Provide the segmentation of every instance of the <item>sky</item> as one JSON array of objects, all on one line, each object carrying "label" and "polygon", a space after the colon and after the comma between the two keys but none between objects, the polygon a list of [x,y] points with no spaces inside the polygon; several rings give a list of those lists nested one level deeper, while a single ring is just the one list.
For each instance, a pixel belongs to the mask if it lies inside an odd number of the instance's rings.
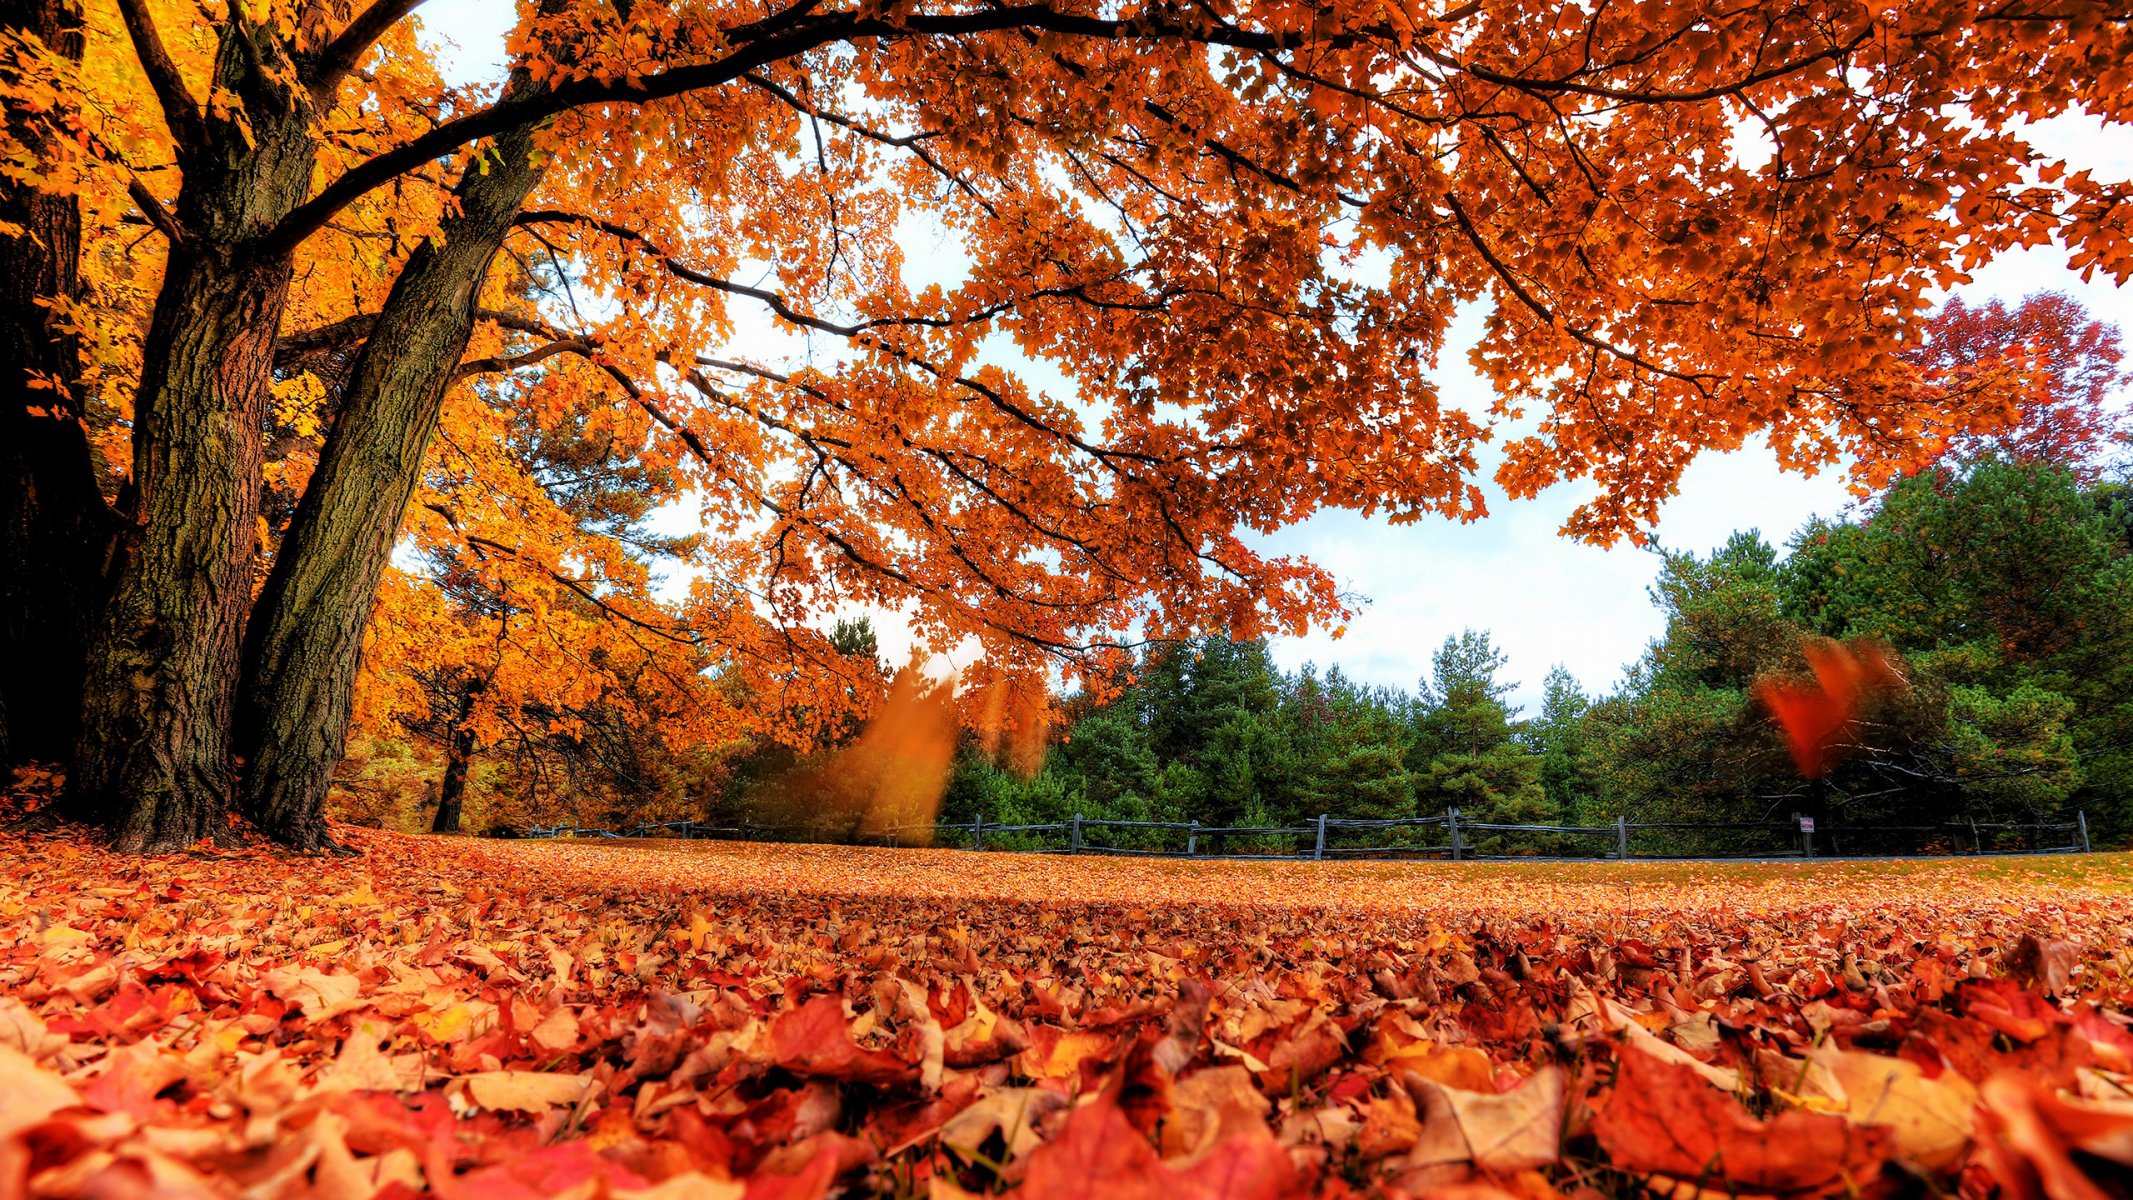
[{"label": "sky", "polygon": [[[1270,549],[1307,555],[1371,601],[1338,641],[1323,633],[1275,642],[1273,656],[1285,667],[1338,664],[1349,676],[1373,683],[1413,688],[1446,636],[1468,627],[1487,630],[1510,660],[1504,677],[1519,684],[1510,701],[1537,712],[1542,677],[1561,663],[1592,693],[1606,693],[1665,625],[1647,593],[1660,565],[1658,554],[1626,544],[1603,550],[1564,538],[1556,532],[1592,488],[1563,483],[1528,501],[1512,501],[1488,482],[1490,516],[1464,526],[1439,518],[1401,527],[1347,513],[1322,514],[1265,540]],[[1678,495],[1664,505],[1654,535],[1657,546],[1704,553],[1720,545],[1736,530],[1756,529],[1782,550],[1792,534],[1814,517],[1839,518],[1854,504],[1841,468],[1810,477],[1780,470],[1767,447],[1756,444],[1732,454],[1704,454],[1685,473]],[[2097,316],[2133,328],[2133,290],[2081,282],[2057,249],[2040,249],[1996,260],[1957,292],[1971,302],[1993,296],[2012,301],[2039,290],[2067,291]],[[1467,367],[1464,350],[1479,335],[1479,310],[1462,315],[1463,341],[1448,348],[1438,375],[1447,403],[1476,409],[1488,402],[1489,387]],[[2123,146],[2116,163],[2133,163],[2133,146]]]},{"label": "sky", "polygon": [[[1514,502],[1484,479],[1491,515],[1466,525],[1435,517],[1405,527],[1344,512],[1325,513],[1254,542],[1264,552],[1303,555],[1324,567],[1365,605],[1338,641],[1327,632],[1272,640],[1272,654],[1283,668],[1336,665],[1359,681],[1411,689],[1426,674],[1433,649],[1464,628],[1486,629],[1510,660],[1503,678],[1517,683],[1510,702],[1536,711],[1543,677],[1553,665],[1564,665],[1591,693],[1606,693],[1664,626],[1647,593],[1660,563],[1656,553],[1624,544],[1604,550],[1562,538],[1556,531],[1591,488],[1578,482],[1559,485],[1530,500]],[[1753,445],[1731,454],[1705,454],[1689,469],[1653,531],[1656,544],[1675,550],[1709,551],[1738,530],[1755,528],[1780,548],[1810,518],[1842,516],[1854,501],[1839,468],[1810,477],[1780,471],[1767,447]],[[2011,302],[2044,289],[2067,292],[2102,319],[2133,328],[2133,290],[2079,279],[2055,247],[2003,255],[1956,292],[1972,303],[1995,297]],[[433,0],[419,10],[429,35],[449,40],[440,47],[454,83],[500,79],[504,37],[516,19],[515,6],[495,0]],[[2133,130],[2072,117],[2033,126],[2031,140],[2102,177],[2133,178]],[[1446,405],[1485,411],[1489,387],[1467,367],[1466,350],[1479,335],[1483,311],[1462,312],[1437,374]],[[929,276],[955,275],[960,265],[946,258],[939,239],[915,229],[903,239],[912,272]],[[909,648],[894,614],[873,614],[885,656],[898,660]]]}]

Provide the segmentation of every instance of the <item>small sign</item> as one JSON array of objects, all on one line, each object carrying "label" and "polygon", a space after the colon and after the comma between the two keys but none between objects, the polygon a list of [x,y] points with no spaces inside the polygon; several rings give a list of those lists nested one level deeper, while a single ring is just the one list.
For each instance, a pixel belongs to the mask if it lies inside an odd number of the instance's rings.
[{"label": "small sign", "polygon": [[1815,831],[1815,822],[1813,817],[1800,817],[1799,822],[1800,833],[1811,834]]}]

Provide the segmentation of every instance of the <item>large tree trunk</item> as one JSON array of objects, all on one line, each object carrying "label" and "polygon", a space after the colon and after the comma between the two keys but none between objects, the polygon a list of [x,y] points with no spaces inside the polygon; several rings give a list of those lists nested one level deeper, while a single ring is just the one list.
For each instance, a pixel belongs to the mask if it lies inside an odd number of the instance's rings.
[{"label": "large tree trunk", "polygon": [[[80,211],[76,198],[12,186],[0,195],[0,226],[19,226],[20,234],[0,237],[0,760],[63,760],[72,750],[78,721],[89,616],[96,606],[113,527],[84,427],[78,340],[59,313],[79,298]],[[79,17],[64,0],[0,0],[0,28],[30,34],[64,58],[79,62],[85,44]],[[35,146],[49,134],[21,113],[9,112],[9,128],[19,141]]]},{"label": "large tree trunk", "polygon": [[120,543],[110,598],[93,626],[78,747],[69,789],[76,808],[108,826],[117,847],[136,852],[161,852],[229,833],[231,766],[229,732],[244,620],[251,596],[258,539],[263,414],[269,398],[274,345],[291,279],[289,254],[261,252],[261,240],[309,191],[314,155],[310,105],[273,34],[232,21],[219,50],[214,77],[220,90],[242,101],[244,122],[208,117],[197,144],[181,155],[185,174],[175,218],[185,234],[173,245],[146,339],[135,415],[132,506]]},{"label": "large tree trunk", "polygon": [[472,331],[481,283],[515,218],[543,174],[533,152],[533,129],[520,127],[498,138],[485,171],[470,169],[456,191],[461,211],[410,255],[358,357],[321,456],[284,539],[247,631],[238,731],[246,815],[271,837],[298,848],[331,846],[323,814],[325,797],[346,736],[365,626],[443,404]]},{"label": "large tree trunk", "polygon": [[121,545],[120,570],[109,602],[95,628],[78,755],[71,785],[82,807],[109,826],[118,847],[143,853],[174,849],[228,830],[231,775],[229,721],[256,550],[262,454],[260,426],[273,346],[289,279],[287,262],[238,263],[218,248],[174,252],[149,332],[135,437],[136,512]]}]

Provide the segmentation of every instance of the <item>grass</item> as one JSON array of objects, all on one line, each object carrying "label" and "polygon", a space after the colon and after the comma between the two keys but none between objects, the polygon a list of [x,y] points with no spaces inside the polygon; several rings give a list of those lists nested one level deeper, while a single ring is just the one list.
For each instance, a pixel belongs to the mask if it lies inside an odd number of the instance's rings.
[{"label": "grass", "polygon": [[2107,853],[1971,858],[1765,862],[1286,862],[1037,855],[945,849],[897,849],[780,843],[562,841],[471,844],[466,851],[507,871],[553,872],[580,879],[625,877],[691,891],[758,892],[1106,904],[1216,903],[1269,908],[1490,911],[1508,915],[1739,906],[1780,909],[1829,904],[1988,904],[2012,895],[2077,902],[2133,897],[2133,854]]}]

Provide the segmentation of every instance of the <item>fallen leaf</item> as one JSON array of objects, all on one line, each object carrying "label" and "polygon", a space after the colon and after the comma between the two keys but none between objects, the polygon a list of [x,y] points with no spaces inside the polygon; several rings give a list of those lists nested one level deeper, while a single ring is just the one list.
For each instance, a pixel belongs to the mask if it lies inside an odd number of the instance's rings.
[{"label": "fallen leaf", "polygon": [[1825,1045],[1811,1051],[1809,1061],[1827,1070],[1842,1089],[1846,1102],[1843,1112],[1852,1122],[1888,1127],[1896,1155],[1929,1171],[1954,1167],[1964,1159],[1974,1134],[1978,1091],[1966,1080],[1950,1071],[1929,1079],[1918,1063]]},{"label": "fallen leaf", "polygon": [[260,983],[265,990],[297,1006],[308,1020],[317,1022],[366,1006],[370,1002],[362,997],[362,982],[353,976],[329,974],[313,968],[298,966],[269,970],[261,975]]},{"label": "fallen leaf", "polygon": [[1218,1143],[1198,1158],[1178,1167],[1163,1163],[1146,1139],[1138,1134],[1108,1094],[1071,1112],[1060,1135],[1031,1152],[1023,1184],[1015,1194],[1025,1200],[1076,1200],[1098,1196],[1111,1200],[1267,1200],[1290,1195],[1299,1181],[1288,1153],[1264,1131],[1237,1135]]},{"label": "fallen leaf", "polygon": [[463,1081],[474,1103],[485,1109],[518,1111],[539,1114],[557,1106],[578,1104],[598,1085],[588,1076],[520,1070],[501,1070],[476,1073],[465,1077]]},{"label": "fallen leaf", "polygon": [[1037,1131],[1049,1117],[1068,1108],[1070,1099],[1055,1090],[1032,1087],[996,1088],[942,1124],[939,1137],[942,1144],[962,1152],[967,1159],[976,1155],[990,1138],[997,1134],[1002,1138],[1006,1160],[1020,1158],[1041,1141]]},{"label": "fallen leaf", "polygon": [[1878,1173],[1890,1150],[1888,1131],[1877,1127],[1853,1125],[1839,1116],[1789,1111],[1762,1122],[1749,1115],[1731,1095],[1712,1089],[1693,1070],[1626,1045],[1621,1051],[1615,1087],[1591,1126],[1614,1166],[1631,1172],[1660,1174],[1745,1191],[1789,1193],[1865,1187]]},{"label": "fallen leaf", "polygon": [[1429,1163],[1469,1161],[1487,1172],[1510,1173],[1555,1162],[1559,1156],[1565,1105],[1565,1075],[1552,1065],[1533,1074],[1507,1093],[1482,1092],[1447,1086],[1410,1071],[1405,1082],[1418,1108],[1422,1132],[1416,1148]]}]

